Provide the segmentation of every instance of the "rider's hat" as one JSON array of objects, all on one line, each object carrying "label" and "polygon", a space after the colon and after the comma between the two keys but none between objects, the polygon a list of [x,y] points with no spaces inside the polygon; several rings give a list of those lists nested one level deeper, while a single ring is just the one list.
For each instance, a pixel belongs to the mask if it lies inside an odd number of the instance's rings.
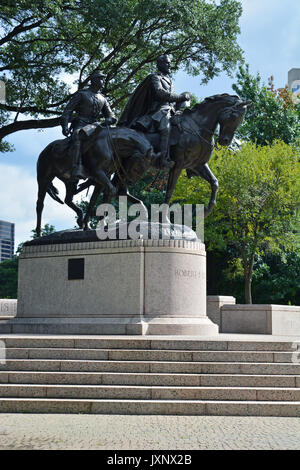
[{"label": "rider's hat", "polygon": [[90,78],[90,80],[97,78],[105,78],[106,76],[106,75],[100,72],[101,71],[97,69],[93,71],[89,78]]}]

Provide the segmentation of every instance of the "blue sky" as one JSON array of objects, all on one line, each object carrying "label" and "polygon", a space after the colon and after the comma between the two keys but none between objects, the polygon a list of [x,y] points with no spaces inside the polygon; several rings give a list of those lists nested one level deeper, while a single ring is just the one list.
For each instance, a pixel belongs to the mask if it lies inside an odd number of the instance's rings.
[{"label": "blue sky", "polygon": [[[274,75],[275,87],[283,87],[287,82],[287,73],[290,68],[300,68],[300,0],[242,0],[243,8],[243,14],[240,21],[241,33],[239,37],[239,43],[244,51],[244,58],[249,65],[251,73],[255,74],[259,71],[266,84],[269,76]],[[61,137],[60,128],[54,128],[41,131],[24,131],[16,133],[7,140],[15,145],[15,152],[0,155],[0,218],[16,223],[16,245],[22,241],[30,238],[30,231],[35,225],[35,208],[37,187],[35,177],[35,170],[37,158],[42,149],[51,141]],[[179,71],[174,80],[175,92],[191,91],[197,96],[202,98],[219,93],[232,93],[231,85],[235,80],[223,74],[209,82],[207,86],[200,85],[201,77],[190,77]],[[47,197],[45,201],[45,207],[43,215],[43,224],[50,223],[54,225],[57,230],[73,227],[75,223],[73,211],[66,206],[61,206]],[[64,186],[56,179],[55,184],[63,195]]]}]

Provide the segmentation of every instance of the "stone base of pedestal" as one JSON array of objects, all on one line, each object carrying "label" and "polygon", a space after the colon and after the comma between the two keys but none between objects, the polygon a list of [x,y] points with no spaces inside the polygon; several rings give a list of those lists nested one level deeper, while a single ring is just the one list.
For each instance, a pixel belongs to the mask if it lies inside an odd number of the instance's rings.
[{"label": "stone base of pedestal", "polygon": [[183,318],[155,318],[144,320],[129,317],[127,318],[71,318],[66,319],[54,318],[17,318],[7,321],[0,322],[0,333],[5,334],[9,333],[14,334],[40,334],[85,335],[190,335],[210,336],[218,334],[218,327],[206,318],[195,319]]},{"label": "stone base of pedestal", "polygon": [[186,317],[176,318],[156,317],[154,318],[148,318],[144,323],[144,334],[149,335],[198,335],[209,336],[218,334],[218,326],[213,323],[208,317],[192,318],[184,318]]},{"label": "stone base of pedestal", "polygon": [[0,333],[62,334],[155,335],[213,335],[218,333],[218,327],[206,316],[206,259],[204,245],[199,242],[180,240],[119,240],[115,241],[98,241],[33,245],[24,246],[19,262],[19,293],[17,315],[13,320],[0,322]]}]

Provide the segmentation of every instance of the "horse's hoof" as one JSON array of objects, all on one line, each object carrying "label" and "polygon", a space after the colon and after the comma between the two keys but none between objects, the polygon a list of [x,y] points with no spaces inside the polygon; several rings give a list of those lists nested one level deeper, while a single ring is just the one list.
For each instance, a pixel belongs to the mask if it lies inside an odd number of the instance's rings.
[{"label": "horse's hoof", "polygon": [[216,204],[217,203],[211,202],[210,202],[208,206],[209,207],[204,207],[204,218],[206,218],[213,210]]}]

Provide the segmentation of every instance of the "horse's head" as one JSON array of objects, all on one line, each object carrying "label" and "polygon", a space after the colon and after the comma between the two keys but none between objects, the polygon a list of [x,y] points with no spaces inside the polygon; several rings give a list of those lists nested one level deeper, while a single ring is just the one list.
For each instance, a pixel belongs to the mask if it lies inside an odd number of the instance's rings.
[{"label": "horse's head", "polygon": [[[237,128],[243,121],[247,108],[252,105],[250,101],[242,102],[237,95],[231,95],[224,93],[205,98],[201,103],[197,103],[191,110],[185,109],[183,113],[183,120],[186,116],[188,119],[192,118],[198,125],[201,131],[205,132],[205,130],[214,134],[217,124],[219,124],[220,128],[218,142],[221,145],[226,146],[230,144]],[[188,121],[186,126],[188,128]]]},{"label": "horse's head", "polygon": [[220,126],[219,136],[218,139],[218,143],[223,146],[229,146],[233,138],[235,132],[238,127],[242,122],[244,118],[246,111],[248,107],[252,106],[252,102],[248,101],[243,102],[239,100],[230,106],[227,106],[220,111],[218,122]]}]

